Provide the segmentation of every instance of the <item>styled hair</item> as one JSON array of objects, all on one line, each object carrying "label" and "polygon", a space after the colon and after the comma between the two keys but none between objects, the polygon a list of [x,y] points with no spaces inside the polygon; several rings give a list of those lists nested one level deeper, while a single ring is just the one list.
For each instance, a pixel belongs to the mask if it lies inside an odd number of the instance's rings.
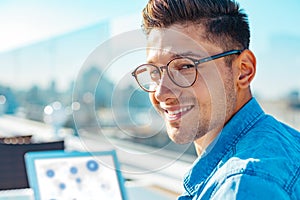
[{"label": "styled hair", "polygon": [[149,0],[147,5],[143,10],[143,26],[144,31],[148,36],[153,28],[167,28],[175,24],[185,24],[192,23],[196,25],[200,25],[204,27],[206,32],[205,39],[218,45],[225,50],[230,50],[234,48],[245,49],[249,48],[250,36],[249,24],[248,21],[247,16],[241,8],[240,10],[239,4],[232,0]]}]

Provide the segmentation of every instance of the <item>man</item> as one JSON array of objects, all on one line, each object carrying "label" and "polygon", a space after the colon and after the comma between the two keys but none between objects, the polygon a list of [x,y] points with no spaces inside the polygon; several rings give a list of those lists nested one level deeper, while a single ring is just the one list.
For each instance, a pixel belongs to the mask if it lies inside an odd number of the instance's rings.
[{"label": "man", "polygon": [[165,120],[168,134],[173,141],[181,144],[194,142],[199,157],[195,162],[184,180],[185,193],[180,196],[179,200],[194,199],[300,199],[300,133],[269,116],[265,114],[251,93],[250,84],[255,76],[256,68],[256,58],[249,48],[250,32],[246,14],[240,9],[238,4],[230,0],[150,0],[143,12],[143,26],[148,39],[147,56],[147,63],[138,67],[132,74],[142,88],[149,93],[152,104]]}]

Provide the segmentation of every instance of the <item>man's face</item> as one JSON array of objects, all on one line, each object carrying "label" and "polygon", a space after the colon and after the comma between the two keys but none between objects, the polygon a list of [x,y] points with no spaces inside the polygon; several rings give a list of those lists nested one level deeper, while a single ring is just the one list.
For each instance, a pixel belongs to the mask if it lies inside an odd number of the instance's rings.
[{"label": "man's face", "polygon": [[[174,142],[182,144],[192,142],[210,132],[216,131],[220,131],[226,122],[232,115],[236,106],[236,85],[234,81],[235,73],[230,66],[226,66],[224,57],[198,65],[198,76],[196,82],[190,87],[186,88],[182,88],[173,83],[165,70],[162,73],[162,78],[160,83],[155,92],[150,94],[150,99],[153,105],[163,118],[166,124],[168,135]],[[150,32],[148,40],[147,62],[160,66],[165,66],[173,57],[184,55],[196,59],[198,59],[224,52],[220,47],[206,41],[200,36],[206,33],[199,27],[174,25],[167,29],[155,29]]]}]

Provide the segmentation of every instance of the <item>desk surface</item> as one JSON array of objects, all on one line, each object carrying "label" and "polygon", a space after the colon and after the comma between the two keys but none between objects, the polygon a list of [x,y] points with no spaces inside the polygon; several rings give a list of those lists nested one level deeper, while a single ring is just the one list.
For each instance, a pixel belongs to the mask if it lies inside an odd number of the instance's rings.
[{"label": "desk surface", "polygon": [[[176,199],[176,196],[171,195],[166,192],[160,191],[157,189],[150,187],[139,186],[139,187],[133,186],[135,187],[130,186],[132,187],[126,187],[128,200],[142,200],[140,199],[147,200],[154,200],[152,199],[167,200]],[[34,200],[33,190],[29,189],[18,189],[16,190],[6,190],[0,191],[0,200]]]},{"label": "desk surface", "polygon": [[150,186],[136,186],[126,187],[128,200],[141,200],[139,199],[147,200],[151,200],[155,199],[162,200],[172,200],[177,199],[178,196],[179,195],[172,192],[161,189],[160,189],[157,187],[149,185]]},{"label": "desk surface", "polygon": [[25,189],[7,190],[1,190],[0,193],[0,200],[34,200],[34,194],[32,189],[28,188],[29,189]]}]

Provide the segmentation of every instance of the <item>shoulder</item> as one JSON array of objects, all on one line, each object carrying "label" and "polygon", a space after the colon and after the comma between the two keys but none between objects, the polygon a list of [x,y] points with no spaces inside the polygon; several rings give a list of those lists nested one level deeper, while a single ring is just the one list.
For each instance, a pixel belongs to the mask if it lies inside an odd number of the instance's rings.
[{"label": "shoulder", "polygon": [[[284,167],[296,167],[292,170],[295,171],[300,167],[300,133],[294,129],[278,121],[270,116],[266,115],[260,120],[241,138],[239,140],[233,148],[232,153],[229,157],[234,157],[239,158],[243,160],[251,158],[256,162],[251,162],[255,168],[259,166],[259,165],[263,165],[265,169],[269,164],[284,170],[283,166]],[[276,168],[271,167],[270,170],[275,170]]]},{"label": "shoulder", "polygon": [[219,184],[211,194],[210,199],[227,199],[234,200],[257,199],[257,200],[261,199],[265,200],[282,199],[282,200],[287,199],[291,199],[291,195],[283,188],[275,182],[254,175],[246,173],[233,174],[225,179],[221,184]]},{"label": "shoulder", "polygon": [[231,157],[228,161],[218,168],[214,174],[208,182],[207,186],[210,186],[210,199],[265,199],[296,199],[300,194],[300,167],[294,171],[287,169],[282,163],[278,163],[272,159],[266,160],[255,158],[247,158]]},{"label": "shoulder", "polygon": [[252,190],[255,191],[263,196],[267,194],[271,196],[277,192],[282,196],[295,194],[300,195],[300,133],[270,116],[266,115],[245,134],[233,148],[230,155],[219,163],[218,169],[215,174],[219,181],[218,184],[220,188],[234,188],[237,186],[240,195],[245,195]]}]

